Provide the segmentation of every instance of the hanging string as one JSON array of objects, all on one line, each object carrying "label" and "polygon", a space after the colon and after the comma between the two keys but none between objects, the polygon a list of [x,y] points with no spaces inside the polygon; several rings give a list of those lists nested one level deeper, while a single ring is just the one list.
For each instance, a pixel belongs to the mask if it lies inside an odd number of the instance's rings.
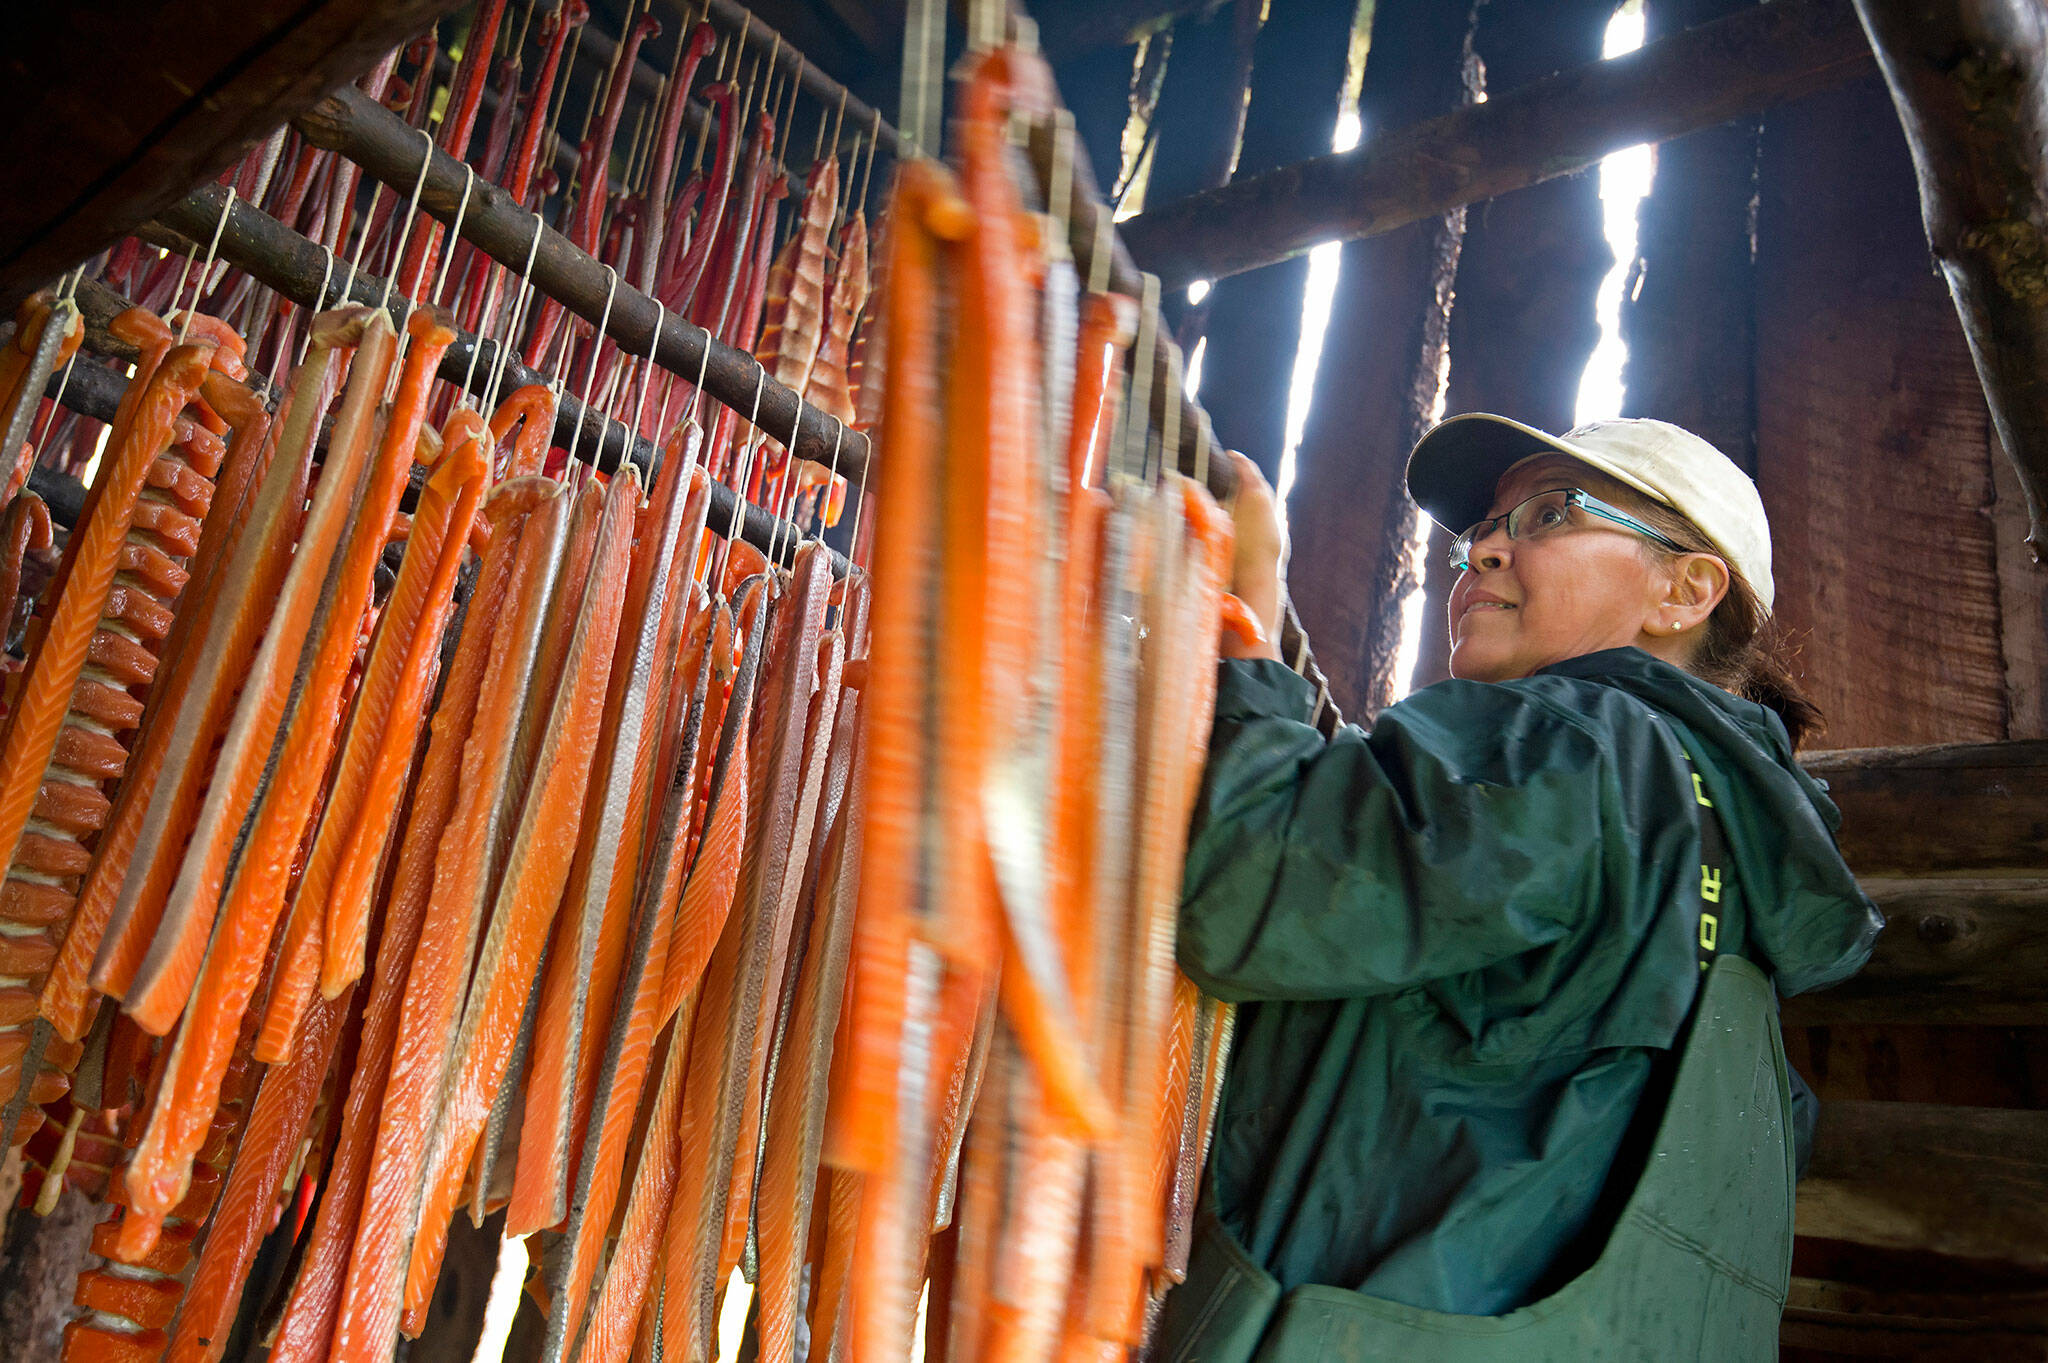
[{"label": "hanging string", "polygon": [[[475,170],[466,162],[462,164],[465,172],[465,184],[448,238],[448,245],[436,278],[431,300],[433,306],[437,307],[441,304],[442,291],[449,275],[475,181]],[[413,296],[417,296],[418,284],[416,279]],[[494,264],[494,272],[498,267]]]},{"label": "hanging string", "polygon": [[303,363],[309,349],[313,328],[318,314],[327,308],[327,294],[336,262],[333,252],[323,244],[324,263],[322,280],[313,306],[307,313],[307,332],[301,343],[296,363]]},{"label": "hanging string", "polygon": [[[631,430],[636,435],[642,431],[641,424],[651,379],[656,367],[655,357],[661,341],[666,322],[666,307],[656,296],[653,300],[657,308],[657,320],[650,338],[649,347],[639,378],[639,389],[635,404]],[[661,431],[657,428],[655,440],[658,456]]]},{"label": "hanging string", "polygon": [[[473,393],[472,382],[478,357],[482,351],[483,333],[489,326],[489,318],[484,318],[473,346],[461,391],[465,397]],[[529,280],[544,226],[543,220],[537,212],[534,216],[535,226],[521,277],[523,285]],[[507,351],[511,348],[512,327],[508,326],[505,338],[499,341],[494,359],[493,376],[488,385],[491,392],[495,393],[497,372],[502,369]],[[516,294],[511,314],[517,318]],[[438,302],[438,286],[436,296]]]},{"label": "hanging string", "polygon": [[837,469],[845,427],[842,423],[834,421],[834,444],[828,468],[828,477],[818,493],[812,519],[816,536],[822,542],[826,524],[825,519],[829,506],[833,486],[838,478]]},{"label": "hanging string", "polygon": [[[734,493],[732,514],[725,538],[729,543],[738,537],[742,522],[742,512],[746,500],[745,489],[747,478],[751,471],[753,447],[749,447],[748,454],[732,485]],[[749,426],[757,429],[760,402],[767,372],[757,361],[757,385],[748,421]]]},{"label": "hanging string", "polygon": [[[432,135],[421,128],[419,134],[425,142],[421,164],[401,226],[400,234],[391,255],[393,260],[402,260],[418,208],[425,180],[432,163],[434,144]],[[387,307],[395,280],[396,270],[386,276],[377,306],[380,310]],[[416,271],[414,282],[406,296],[416,301],[420,280]],[[425,270],[424,260],[420,268]]]},{"label": "hanging string", "polygon": [[[771,531],[768,555],[770,561],[775,563],[782,541],[782,529],[787,518],[794,509],[793,500],[797,483],[795,449],[800,431],[804,403],[798,395],[785,457],[785,489],[773,499],[771,508],[777,519]],[[793,522],[789,527],[794,532]]]},{"label": "hanging string", "polygon": [[[591,352],[581,399],[584,416],[573,428],[567,452],[568,460],[573,464],[579,444],[583,424],[593,412],[592,401],[596,372],[618,284],[618,275],[614,268],[607,264],[606,269],[609,279],[606,301],[591,346]],[[598,438],[599,444],[592,457],[593,464],[602,452],[602,425]],[[631,442],[629,433],[626,456],[630,456]]]}]

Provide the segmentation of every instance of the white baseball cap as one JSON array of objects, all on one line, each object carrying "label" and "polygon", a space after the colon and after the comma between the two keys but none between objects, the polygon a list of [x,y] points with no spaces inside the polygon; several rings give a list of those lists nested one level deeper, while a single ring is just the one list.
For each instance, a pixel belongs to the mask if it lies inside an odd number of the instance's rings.
[{"label": "white baseball cap", "polygon": [[1670,507],[1691,521],[1754,591],[1767,614],[1775,600],[1770,535],[1766,513],[1754,482],[1729,458],[1704,439],[1673,424],[1655,419],[1627,418],[1593,421],[1557,437],[1499,415],[1475,413],[1448,418],[1425,433],[1410,455],[1406,474],[1410,496],[1435,521],[1455,535],[1487,517],[1498,480],[1517,464],[1543,453],[1558,452],[1607,474]]}]

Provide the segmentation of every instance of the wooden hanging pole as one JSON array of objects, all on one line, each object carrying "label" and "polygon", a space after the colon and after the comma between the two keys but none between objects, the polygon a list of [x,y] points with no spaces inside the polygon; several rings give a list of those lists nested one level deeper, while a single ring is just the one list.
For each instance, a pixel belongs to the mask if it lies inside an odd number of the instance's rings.
[{"label": "wooden hanging pole", "polygon": [[[375,303],[386,282],[380,277],[360,273],[347,292],[337,295],[331,286],[339,283],[325,249],[241,200],[228,207],[226,188],[212,183],[163,210],[139,235],[152,244],[197,240],[225,218],[218,256],[309,311],[346,302]],[[585,452],[583,458],[607,472],[627,460],[649,470],[658,456],[656,445],[565,393],[557,411],[553,440],[567,448],[574,439]],[[479,338],[460,330],[438,365],[438,376],[481,395],[494,373],[511,385],[546,384],[546,378],[503,352],[511,349],[486,340],[486,362],[472,371],[470,360]],[[713,524],[736,524],[740,537],[765,552],[779,540],[794,545],[796,537],[779,533],[776,518],[714,481],[709,489]],[[395,325],[402,329],[411,303],[394,290],[391,302]],[[632,346],[643,351],[651,328],[641,327]],[[813,410],[805,407],[804,431],[813,432]],[[768,421],[770,409],[765,393],[759,419]],[[502,190],[490,187],[498,202],[507,202]],[[834,554],[835,568],[844,571],[844,558]],[[533,216],[528,214],[526,232],[531,239]],[[481,181],[473,198],[485,198]],[[619,287],[620,304],[630,290]],[[608,333],[624,341],[616,326]],[[602,280],[605,268],[592,262]]]},{"label": "wooden hanging pole", "polygon": [[[461,234],[498,262],[517,269],[534,250],[533,285],[593,325],[600,321],[610,286],[605,267],[551,228],[544,229],[538,248],[533,248],[533,216],[497,186],[476,182]],[[706,333],[672,314],[664,316],[653,298],[621,283],[605,330],[628,354],[646,354],[653,343],[658,362],[670,372],[684,378],[706,369],[706,392],[728,406],[744,411],[752,398],[758,366],[752,356],[712,338],[706,352]],[[410,186],[419,173],[422,147],[403,120],[352,87],[344,87],[301,120],[298,131],[315,145],[339,152],[378,180]],[[771,380],[761,394],[761,425],[778,433],[796,428],[795,456],[824,465],[830,460],[840,423]],[[435,148],[422,186],[421,210],[444,222],[453,222],[466,177],[461,163]],[[843,436],[839,458],[842,473],[855,483],[864,482],[870,453],[867,437],[850,429]]]}]

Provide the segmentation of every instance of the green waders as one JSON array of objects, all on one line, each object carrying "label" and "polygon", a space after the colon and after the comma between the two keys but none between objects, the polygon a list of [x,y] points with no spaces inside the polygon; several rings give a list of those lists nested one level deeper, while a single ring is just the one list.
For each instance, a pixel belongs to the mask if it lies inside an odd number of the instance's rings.
[{"label": "green waders", "polygon": [[1791,1257],[1794,1176],[1787,1069],[1771,984],[1756,967],[1738,957],[1719,957],[1708,973],[1667,1108],[1640,1179],[1596,1264],[1552,1295],[1503,1316],[1442,1314],[1330,1286],[1307,1285],[1288,1293],[1246,1254],[1205,1203],[1186,1281],[1167,1298],[1152,1356],[1154,1363],[1295,1363],[1299,1360],[1410,1363],[1749,1363],[1776,1358]]}]

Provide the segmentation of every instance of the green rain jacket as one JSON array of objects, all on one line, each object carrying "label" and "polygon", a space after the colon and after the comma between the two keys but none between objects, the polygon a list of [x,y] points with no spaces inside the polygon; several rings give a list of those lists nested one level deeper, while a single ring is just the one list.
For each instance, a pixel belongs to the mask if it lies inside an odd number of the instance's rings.
[{"label": "green rain jacket", "polygon": [[1722,815],[1736,887],[1723,906],[1719,951],[1754,961],[1789,995],[1844,980],[1864,963],[1883,921],[1840,858],[1832,837],[1840,818],[1819,784],[1797,767],[1777,716],[1632,648],[1583,655],[1508,684],[1441,682],[1383,711],[1369,733],[1348,725],[1328,742],[1308,723],[1311,689],[1278,662],[1224,663],[1208,766],[1190,844],[1178,946],[1181,968],[1208,993],[1242,1005],[1210,1157],[1210,1194],[1223,1226],[1283,1288],[1328,1284],[1443,1312],[1496,1316],[1548,1293],[1593,1261],[1634,1181],[1627,1151],[1655,1124],[1702,971],[1697,957],[1699,840],[1687,753]]}]

